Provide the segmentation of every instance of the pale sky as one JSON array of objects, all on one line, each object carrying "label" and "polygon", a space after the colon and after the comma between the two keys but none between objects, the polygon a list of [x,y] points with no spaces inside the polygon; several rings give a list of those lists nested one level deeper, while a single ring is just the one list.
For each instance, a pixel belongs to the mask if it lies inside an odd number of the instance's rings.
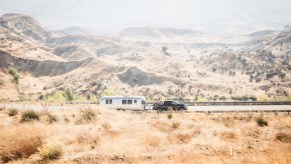
[{"label": "pale sky", "polygon": [[142,26],[169,27],[186,28],[214,33],[231,33],[244,34],[260,30],[273,29],[282,29],[284,25],[291,24],[291,0],[0,0],[0,14],[9,13],[23,13],[34,17],[44,26],[50,29],[59,29],[72,26],[80,26],[102,32],[111,33],[115,33],[127,27]]}]

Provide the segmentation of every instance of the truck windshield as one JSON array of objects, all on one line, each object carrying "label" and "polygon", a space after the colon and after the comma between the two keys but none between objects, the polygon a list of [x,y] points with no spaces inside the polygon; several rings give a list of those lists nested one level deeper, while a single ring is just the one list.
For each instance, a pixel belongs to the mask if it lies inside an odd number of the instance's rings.
[{"label": "truck windshield", "polygon": [[173,105],[177,105],[178,103],[174,101],[172,103]]}]

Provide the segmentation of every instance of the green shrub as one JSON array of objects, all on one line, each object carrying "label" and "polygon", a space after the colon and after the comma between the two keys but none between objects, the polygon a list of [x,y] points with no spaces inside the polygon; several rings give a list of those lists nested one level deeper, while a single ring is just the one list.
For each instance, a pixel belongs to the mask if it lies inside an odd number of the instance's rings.
[{"label": "green shrub", "polygon": [[26,122],[30,121],[35,120],[39,121],[40,118],[39,113],[36,112],[32,110],[27,111],[23,112],[21,118],[21,122]]},{"label": "green shrub", "polygon": [[14,109],[10,109],[8,113],[9,116],[12,117],[17,115],[18,114],[18,110]]},{"label": "green shrub", "polygon": [[47,101],[58,102],[65,102],[66,101],[66,97],[65,97],[63,92],[61,91],[57,91],[53,93],[52,94],[47,96],[46,99]]},{"label": "green shrub", "polygon": [[56,142],[50,142],[46,144],[42,146],[42,147],[38,149],[39,151],[40,157],[44,160],[53,160],[61,158],[64,153],[62,145]]},{"label": "green shrub", "polygon": [[257,117],[256,120],[257,124],[262,127],[264,126],[268,126],[268,122],[261,116],[259,117]]}]

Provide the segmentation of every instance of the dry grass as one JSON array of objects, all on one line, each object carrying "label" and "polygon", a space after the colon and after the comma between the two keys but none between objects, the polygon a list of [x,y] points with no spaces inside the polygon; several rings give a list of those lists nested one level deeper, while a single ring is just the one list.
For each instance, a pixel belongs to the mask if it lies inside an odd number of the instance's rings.
[{"label": "dry grass", "polygon": [[148,135],[150,136],[146,136],[146,138],[144,144],[154,147],[158,147],[159,146],[161,142],[161,138],[158,136]]},{"label": "dry grass", "polygon": [[[19,122],[22,117],[9,117],[6,111],[0,111],[0,152],[1,160],[5,162],[13,160],[17,163],[39,163],[43,160],[57,159],[53,163],[161,163],[274,163],[291,163],[290,154],[290,127],[291,117],[287,115],[264,115],[264,118],[268,120],[268,126],[262,127],[258,126],[254,118],[260,117],[260,114],[242,114],[238,113],[232,114],[213,114],[209,115],[190,113],[175,113],[175,117],[168,119],[168,113],[141,113],[106,110],[75,110],[45,111],[39,112],[40,120],[23,124]],[[48,118],[50,115],[58,118],[58,121],[48,125]],[[50,141],[58,141],[62,148],[42,143],[50,143]],[[79,125],[75,123],[82,119]]]},{"label": "dry grass", "polygon": [[100,138],[99,138],[98,134],[94,133],[91,133],[87,131],[82,131],[84,132],[80,132],[76,135],[76,139],[77,143],[82,144],[90,144],[91,146],[95,146],[100,142]]},{"label": "dry grass", "polygon": [[224,131],[226,132],[222,132],[220,135],[220,136],[223,140],[230,141],[236,139],[237,136],[236,136],[235,132],[229,131]]},{"label": "dry grass", "polygon": [[223,124],[227,127],[234,127],[235,125],[235,120],[233,118],[227,117],[226,118],[222,118],[222,120]]},{"label": "dry grass", "polygon": [[177,134],[172,134],[168,136],[168,141],[171,143],[181,144],[185,144],[190,142],[194,136],[193,134],[185,133],[179,133]]},{"label": "dry grass", "polygon": [[109,123],[105,122],[106,123],[102,123],[101,126],[106,130],[108,130],[112,128],[112,127]]},{"label": "dry grass", "polygon": [[42,128],[42,125],[21,125],[17,127],[12,129],[5,128],[1,129],[0,140],[0,151],[1,161],[6,162],[20,158],[26,158],[33,154],[37,152],[37,148],[41,145],[44,139],[45,134],[44,128]]}]

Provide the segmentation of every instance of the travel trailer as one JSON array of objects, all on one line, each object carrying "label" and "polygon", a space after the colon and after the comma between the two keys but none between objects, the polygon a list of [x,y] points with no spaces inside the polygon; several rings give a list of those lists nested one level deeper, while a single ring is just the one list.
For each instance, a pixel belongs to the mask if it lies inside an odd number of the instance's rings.
[{"label": "travel trailer", "polygon": [[146,99],[144,96],[102,96],[100,100],[100,105],[103,107],[111,109],[124,110],[145,110],[146,104],[147,106]]}]

